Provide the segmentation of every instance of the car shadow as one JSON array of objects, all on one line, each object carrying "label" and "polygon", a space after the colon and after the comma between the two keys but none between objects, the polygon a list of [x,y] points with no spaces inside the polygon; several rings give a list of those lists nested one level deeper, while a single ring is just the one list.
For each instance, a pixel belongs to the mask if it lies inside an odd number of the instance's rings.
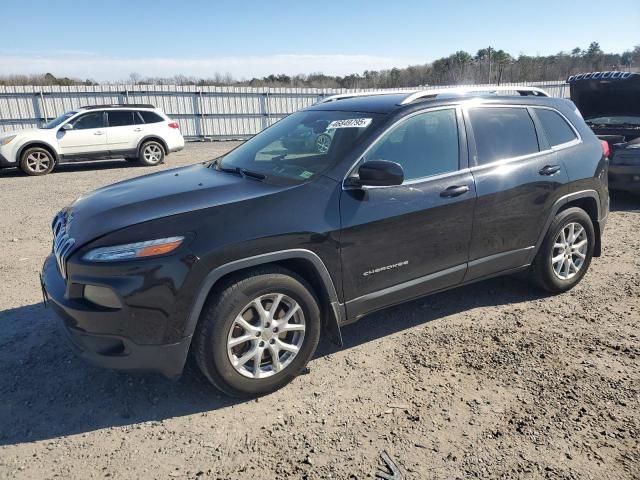
[{"label": "car shadow", "polygon": [[[206,381],[193,362],[189,361],[181,378],[174,382],[157,375],[140,373],[130,374],[98,369],[85,364],[71,353],[54,313],[39,303],[0,312],[0,424],[0,445],[22,443],[93,431],[98,429],[156,421],[226,408],[244,401],[230,398],[220,393]],[[525,283],[509,278],[491,280],[434,295],[372,314],[354,324],[343,328],[344,350],[466,310],[489,305],[512,304],[541,298],[544,294]],[[339,347],[323,339],[314,358],[338,352]],[[308,366],[313,370],[313,360]]]},{"label": "car shadow", "polygon": [[[137,168],[142,166],[134,162],[129,162],[123,159],[114,159],[110,160],[101,160],[78,162],[72,162],[59,164],[49,175],[53,175],[86,171],[95,171],[108,170],[122,168]],[[17,168],[9,168],[0,170],[0,177],[5,177],[9,178],[18,177],[27,177],[27,175]]]}]

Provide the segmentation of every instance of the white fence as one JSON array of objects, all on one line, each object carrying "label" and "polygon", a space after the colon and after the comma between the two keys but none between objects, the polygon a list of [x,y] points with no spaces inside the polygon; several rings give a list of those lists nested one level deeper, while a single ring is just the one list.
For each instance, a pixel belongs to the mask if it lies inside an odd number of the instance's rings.
[{"label": "white fence", "polygon": [[[260,131],[288,114],[309,106],[326,96],[351,91],[343,89],[283,88],[218,87],[132,85],[64,86],[37,87],[33,86],[0,86],[0,132],[38,126],[65,112],[84,105],[132,103],[150,103],[160,108],[179,123],[184,136],[191,139],[213,139],[246,138]],[[569,97],[568,85],[563,82],[532,82],[530,83],[504,84],[510,86],[535,86],[546,89],[552,96]]]}]

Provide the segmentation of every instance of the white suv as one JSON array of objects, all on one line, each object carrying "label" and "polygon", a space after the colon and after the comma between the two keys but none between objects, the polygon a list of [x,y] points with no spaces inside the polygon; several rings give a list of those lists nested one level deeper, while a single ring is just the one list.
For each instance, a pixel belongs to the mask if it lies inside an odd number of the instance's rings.
[{"label": "white suv", "polygon": [[184,140],[180,132],[178,124],[152,105],[140,104],[128,104],[124,105],[107,105],[87,106],[66,113],[36,129],[29,129],[0,133],[0,168],[19,166],[28,175],[43,175],[52,171],[56,164],[69,161],[120,158],[139,161],[143,165],[152,166],[163,162],[165,156],[184,147]]}]

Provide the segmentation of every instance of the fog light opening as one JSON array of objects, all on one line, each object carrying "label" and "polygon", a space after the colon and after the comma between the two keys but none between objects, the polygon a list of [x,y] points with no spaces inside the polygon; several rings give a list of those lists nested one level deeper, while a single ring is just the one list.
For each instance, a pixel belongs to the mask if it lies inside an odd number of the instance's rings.
[{"label": "fog light opening", "polygon": [[96,305],[107,308],[116,309],[122,308],[121,302],[116,294],[110,288],[92,285],[85,285],[83,295],[86,300]]}]

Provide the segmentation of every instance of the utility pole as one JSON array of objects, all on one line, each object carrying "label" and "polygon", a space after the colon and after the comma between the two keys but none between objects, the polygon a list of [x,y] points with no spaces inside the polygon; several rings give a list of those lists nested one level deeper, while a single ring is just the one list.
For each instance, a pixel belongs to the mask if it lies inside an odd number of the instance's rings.
[{"label": "utility pole", "polygon": [[490,85],[491,81],[492,66],[491,57],[491,48],[489,45],[488,50],[489,69],[489,73],[488,82]]}]

